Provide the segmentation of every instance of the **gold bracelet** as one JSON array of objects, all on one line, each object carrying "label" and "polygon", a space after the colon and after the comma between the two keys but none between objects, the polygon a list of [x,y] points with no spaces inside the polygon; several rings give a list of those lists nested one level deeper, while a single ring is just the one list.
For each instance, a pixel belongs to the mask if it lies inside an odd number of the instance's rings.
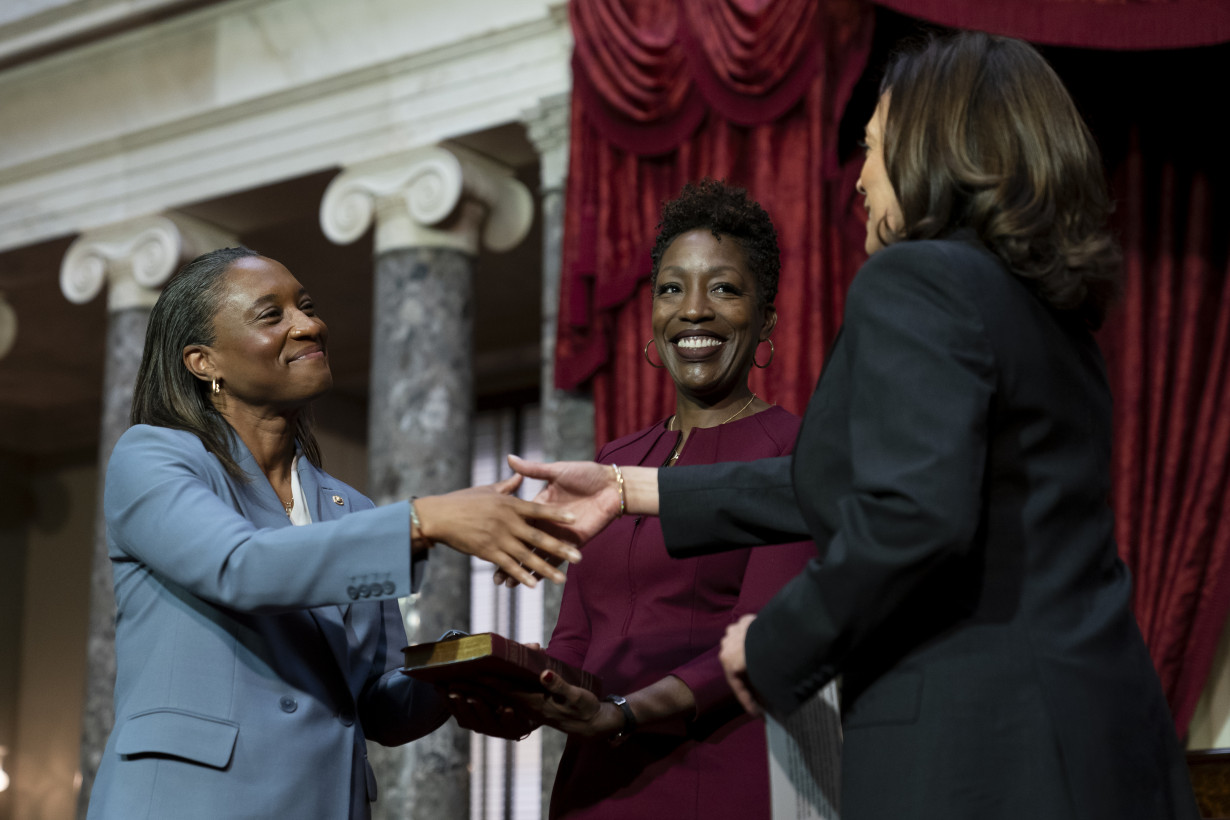
[{"label": "gold bracelet", "polygon": [[[430,548],[435,544],[423,535],[423,529],[414,504],[418,497],[413,495],[409,500],[411,524],[412,524],[411,539],[412,545],[417,541]],[[414,533],[417,529],[418,533],[418,538],[416,539]]]},{"label": "gold bracelet", "polygon": [[610,466],[614,469],[620,503],[620,507],[618,517],[622,517],[626,511],[626,506],[624,482],[624,478],[618,465],[612,463]]}]

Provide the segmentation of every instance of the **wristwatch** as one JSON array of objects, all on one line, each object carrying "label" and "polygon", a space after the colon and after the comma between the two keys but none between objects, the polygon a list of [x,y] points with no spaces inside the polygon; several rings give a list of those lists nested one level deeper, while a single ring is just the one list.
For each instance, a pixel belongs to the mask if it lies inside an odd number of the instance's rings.
[{"label": "wristwatch", "polygon": [[605,696],[602,700],[616,704],[624,715],[624,724],[621,730],[607,739],[613,745],[618,745],[624,742],[637,728],[637,720],[629,704],[624,696],[612,694]]}]

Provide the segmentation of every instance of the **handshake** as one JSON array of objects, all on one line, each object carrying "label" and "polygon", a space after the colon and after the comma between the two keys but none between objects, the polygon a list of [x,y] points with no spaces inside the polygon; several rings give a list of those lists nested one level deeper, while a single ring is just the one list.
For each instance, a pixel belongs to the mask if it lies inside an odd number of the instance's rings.
[{"label": "handshake", "polygon": [[532,586],[543,576],[560,583],[564,579],[558,568],[564,561],[575,562],[580,559],[578,548],[595,536],[612,521],[626,513],[657,514],[657,472],[653,468],[606,465],[590,462],[565,462],[545,463],[528,461],[510,454],[507,461],[517,475],[491,487],[499,493],[512,494],[524,477],[545,481],[546,485],[533,500],[518,508],[522,517],[538,532],[520,534],[515,549],[493,558],[479,555],[497,565],[494,582],[512,587],[520,583]]}]

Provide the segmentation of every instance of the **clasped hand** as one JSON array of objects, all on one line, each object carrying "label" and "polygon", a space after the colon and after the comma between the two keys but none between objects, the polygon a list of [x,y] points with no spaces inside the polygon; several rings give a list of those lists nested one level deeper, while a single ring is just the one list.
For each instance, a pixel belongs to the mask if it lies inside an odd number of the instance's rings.
[{"label": "clasped hand", "polygon": [[[538,577],[546,577],[561,584],[565,576],[557,567],[565,561],[575,562],[581,558],[570,537],[556,537],[547,529],[570,526],[574,521],[574,514],[548,502],[522,500],[513,495],[523,479],[519,474],[498,483],[415,500],[422,538],[432,542],[442,542],[459,551],[493,563],[511,578],[532,587]],[[567,530],[555,529],[556,533],[565,534]]]},{"label": "clasped hand", "polygon": [[[540,675],[541,691],[533,692],[510,691],[476,681],[467,684],[450,686],[446,691],[448,708],[462,728],[497,737],[519,739],[544,724],[571,735],[586,737],[603,737],[615,734],[622,726],[623,716],[617,707],[606,708],[593,692],[567,683],[564,679],[549,669]],[[538,644],[528,644],[532,648],[538,648]]]},{"label": "clasped hand", "polygon": [[[556,462],[550,464],[525,460],[509,454],[508,463],[519,475],[548,482],[533,500],[571,516],[569,521],[542,518],[535,521],[535,525],[556,538],[580,546],[592,538],[622,513],[620,495],[611,466],[590,462]],[[513,587],[519,582],[524,584],[523,573],[510,573],[502,564],[494,578],[495,583]],[[534,554],[538,562],[546,564],[557,574],[562,560],[557,556]],[[531,569],[536,576],[543,576],[536,563]]]}]

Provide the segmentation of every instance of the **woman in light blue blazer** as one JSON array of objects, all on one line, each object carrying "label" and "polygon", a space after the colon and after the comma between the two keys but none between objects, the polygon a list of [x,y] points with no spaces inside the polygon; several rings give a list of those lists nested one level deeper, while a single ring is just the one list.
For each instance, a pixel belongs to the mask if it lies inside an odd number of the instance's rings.
[{"label": "woman in light blue blazer", "polygon": [[193,261],[168,285],[152,312],[133,404],[132,427],[117,443],[106,474],[104,506],[117,601],[115,723],[91,794],[90,818],[367,818],[377,791],[364,739],[390,745],[405,743],[437,729],[448,716],[434,688],[399,674],[400,648],[407,643],[396,599],[417,589],[427,548],[436,541],[492,562],[528,582],[532,570],[561,581],[563,576],[532,553],[535,548],[575,560],[576,550],[529,525],[527,518],[564,521],[568,516],[512,496],[514,481],[381,507],[320,469],[319,450],[303,409],[332,384],[325,326],[306,291],[284,266],[242,247],[212,252]]}]

